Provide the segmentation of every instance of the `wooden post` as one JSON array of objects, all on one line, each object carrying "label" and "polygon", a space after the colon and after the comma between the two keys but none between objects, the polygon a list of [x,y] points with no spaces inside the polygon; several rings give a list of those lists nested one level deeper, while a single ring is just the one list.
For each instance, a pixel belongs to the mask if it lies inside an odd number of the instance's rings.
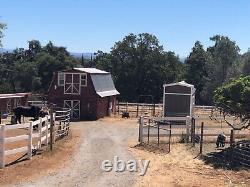
[{"label": "wooden post", "polygon": [[45,129],[46,137],[46,142],[45,143],[47,147],[49,141],[48,138],[48,116],[46,116],[45,127],[46,125],[46,131]]},{"label": "wooden post", "polygon": [[195,146],[195,118],[192,118],[193,132],[193,146]]},{"label": "wooden post", "polygon": [[118,116],[119,114],[119,101],[117,102],[118,104],[117,103],[118,106]]},{"label": "wooden post", "polygon": [[5,125],[3,124],[4,125],[0,125],[1,130],[0,137],[1,148],[0,153],[0,167],[2,170],[5,166]]},{"label": "wooden post", "polygon": [[160,135],[159,137],[160,134],[159,129],[160,131],[159,127],[159,123],[157,123],[158,133],[158,148],[159,146],[160,141],[159,143],[160,140]]},{"label": "wooden post", "polygon": [[234,143],[234,130],[232,128],[230,136],[230,147],[232,147]]},{"label": "wooden post", "polygon": [[153,105],[153,116],[155,116],[155,102]]},{"label": "wooden post", "polygon": [[40,149],[42,145],[42,140],[41,142],[42,138],[42,118],[40,118],[40,123],[38,125],[39,139],[37,148]]},{"label": "wooden post", "polygon": [[128,102],[126,102],[126,112],[128,112]]},{"label": "wooden post", "polygon": [[57,130],[56,125],[55,120],[56,122],[55,118],[56,114],[54,112],[53,115],[53,142],[54,144],[57,136],[57,131],[56,128]]},{"label": "wooden post", "polygon": [[169,153],[171,149],[171,139],[172,131],[172,127],[171,126],[172,126],[170,122],[170,127],[169,141]]},{"label": "wooden post", "polygon": [[143,130],[144,122],[144,118],[145,117],[141,116],[139,122],[139,136],[138,140],[141,144],[143,141]]},{"label": "wooden post", "polygon": [[149,145],[150,135],[150,121],[149,119],[148,130],[148,143]]},{"label": "wooden post", "polygon": [[54,126],[53,122],[54,124],[53,119],[53,106],[51,106],[50,109],[50,149],[52,152],[53,148],[53,124]]},{"label": "wooden post", "polygon": [[201,125],[201,133],[200,146],[200,155],[202,155],[203,147],[203,134],[204,122],[202,122]]},{"label": "wooden post", "polygon": [[0,111],[0,125],[2,122],[2,111]]},{"label": "wooden post", "polygon": [[189,141],[190,131],[190,117],[188,117],[190,116],[186,117],[186,143],[190,142]]},{"label": "wooden post", "polygon": [[31,121],[29,127],[29,132],[28,137],[29,135],[28,140],[28,159],[32,159],[32,146],[33,148],[32,140],[33,128],[33,124]]},{"label": "wooden post", "polygon": [[139,103],[137,103],[137,104],[136,117],[138,117],[139,105]]}]

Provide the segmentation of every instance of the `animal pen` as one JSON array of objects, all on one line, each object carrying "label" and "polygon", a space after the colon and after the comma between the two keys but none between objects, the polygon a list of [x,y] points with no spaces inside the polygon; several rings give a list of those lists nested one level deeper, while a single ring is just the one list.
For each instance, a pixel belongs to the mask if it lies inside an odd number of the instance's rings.
[{"label": "animal pen", "polygon": [[[52,113],[51,113],[43,118],[39,118],[38,120],[25,123],[21,124],[10,125],[0,124],[0,142],[1,146],[0,155],[0,168],[4,168],[6,164],[6,159],[8,156],[15,155],[19,153],[24,153],[28,159],[31,159],[34,153],[39,150],[44,146],[51,145],[57,140],[66,135],[68,135],[70,126],[70,109],[61,108],[56,110]],[[13,146],[13,143],[18,145],[20,141],[22,145],[21,147]]]},{"label": "animal pen", "polygon": [[161,149],[167,152],[170,152],[171,148],[171,143],[170,145],[171,139],[171,124],[167,122],[150,119],[151,118],[140,117],[139,122],[139,139],[138,139],[140,143],[146,143],[152,146],[156,146]]}]

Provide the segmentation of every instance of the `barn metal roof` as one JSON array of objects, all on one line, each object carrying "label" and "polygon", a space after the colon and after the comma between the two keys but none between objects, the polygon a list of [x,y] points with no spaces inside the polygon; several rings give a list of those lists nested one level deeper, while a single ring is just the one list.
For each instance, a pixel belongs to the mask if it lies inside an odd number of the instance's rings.
[{"label": "barn metal roof", "polygon": [[110,73],[108,72],[94,68],[74,68],[74,70],[82,71],[83,72],[93,74],[106,74]]},{"label": "barn metal roof", "polygon": [[95,89],[96,93],[101,97],[111,96],[120,94],[116,89],[115,87],[110,73],[105,73],[107,74],[91,74],[91,78]]}]

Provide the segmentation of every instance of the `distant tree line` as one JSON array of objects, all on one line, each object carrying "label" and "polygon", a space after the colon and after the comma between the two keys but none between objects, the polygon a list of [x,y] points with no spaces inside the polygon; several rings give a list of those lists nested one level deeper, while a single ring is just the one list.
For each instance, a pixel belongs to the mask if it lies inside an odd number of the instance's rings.
[{"label": "distant tree line", "polygon": [[[116,42],[109,53],[105,53],[101,51],[97,52],[94,59],[89,60],[82,58],[77,59],[68,52],[65,47],[59,47],[50,42],[42,47],[39,41],[33,40],[28,42],[28,49],[18,48],[11,52],[5,52],[0,55],[0,93],[25,92],[46,93],[51,81],[54,72],[75,67],[94,67],[111,72],[117,89],[121,93],[120,100],[137,102],[139,95],[152,95],[155,102],[160,102],[162,98],[163,84],[184,80],[190,84],[194,84],[197,90],[196,95],[196,104],[213,104],[213,94],[216,89],[229,81],[233,78],[237,78],[243,75],[250,75],[250,50],[244,54],[239,54],[240,50],[235,42],[224,36],[217,35],[210,38],[215,44],[205,49],[199,41],[195,42],[191,52],[183,64],[180,60],[179,56],[171,51],[165,51],[155,35],[144,33],[136,35],[132,34],[127,35],[120,41]],[[2,31],[5,26],[0,24],[0,43],[1,45]]]}]

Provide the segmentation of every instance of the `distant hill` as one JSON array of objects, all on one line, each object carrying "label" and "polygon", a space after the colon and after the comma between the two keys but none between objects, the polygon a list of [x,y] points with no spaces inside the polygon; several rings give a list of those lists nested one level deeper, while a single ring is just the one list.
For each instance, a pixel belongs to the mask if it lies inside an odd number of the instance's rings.
[{"label": "distant hill", "polygon": [[[83,54],[83,57],[86,59],[91,59],[91,54],[93,59],[95,57],[94,53],[86,52],[84,53],[78,53],[74,52],[70,52],[71,55],[76,58],[81,58],[82,56],[82,54]],[[12,53],[10,52],[13,52],[13,49],[10,49],[0,48],[0,53],[8,52]]]},{"label": "distant hill", "polygon": [[95,59],[95,57],[94,53],[86,52],[88,53],[82,53],[70,52],[70,54],[76,58],[81,58],[83,54],[83,57],[86,59],[91,59],[91,54],[93,59],[94,57]]},{"label": "distant hill", "polygon": [[9,52],[11,53],[13,50],[14,49],[8,49],[0,48],[0,53]]}]

